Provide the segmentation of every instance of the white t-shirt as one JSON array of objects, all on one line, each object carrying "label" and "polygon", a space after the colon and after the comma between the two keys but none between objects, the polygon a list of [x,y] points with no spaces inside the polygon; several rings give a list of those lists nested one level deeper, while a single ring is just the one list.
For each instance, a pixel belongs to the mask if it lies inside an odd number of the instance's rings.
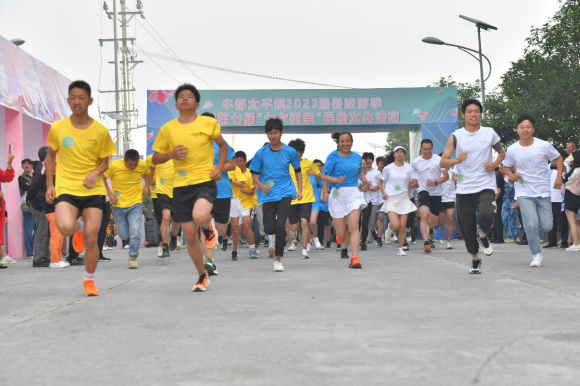
[{"label": "white t-shirt", "polygon": [[456,172],[455,168],[451,168],[448,172],[449,176],[448,180],[441,184],[442,186],[442,202],[456,202],[456,184],[452,177]]},{"label": "white t-shirt", "polygon": [[[375,191],[367,190],[364,194],[364,198],[367,203],[369,202],[374,205],[380,205],[383,201],[382,196],[379,190]],[[370,183],[370,187],[378,187],[380,178],[381,178],[381,174],[378,170],[373,168],[368,171],[365,176]]]},{"label": "white t-shirt", "polygon": [[[563,189],[554,189],[553,187],[558,174],[556,169],[552,169],[549,164],[548,166],[550,175],[551,202],[555,202],[560,203],[563,201]],[[565,169],[565,173],[569,172],[570,167],[565,163],[564,162]]]},{"label": "white t-shirt", "polygon": [[495,172],[485,170],[485,162],[493,162],[492,147],[500,142],[500,137],[492,128],[481,126],[478,131],[471,133],[463,128],[456,130],[453,134],[456,139],[456,156],[467,150],[468,155],[466,160],[460,163],[455,165],[458,176],[456,194],[467,194],[480,192],[486,189],[497,190]]},{"label": "white t-shirt", "polygon": [[411,166],[417,174],[419,185],[417,192],[428,191],[430,196],[442,196],[442,185],[427,187],[425,183],[429,180],[438,180],[442,175],[442,169],[440,166],[441,157],[435,154],[433,154],[431,158],[426,160],[420,156],[411,162]]},{"label": "white t-shirt", "polygon": [[559,152],[548,142],[534,137],[533,142],[530,146],[522,146],[519,141],[513,144],[507,149],[506,156],[503,162],[504,167],[510,167],[515,166],[516,172],[521,175],[520,180],[515,183],[515,197],[551,197],[551,191],[549,169],[548,163],[560,156]]},{"label": "white t-shirt", "polygon": [[383,187],[386,193],[389,197],[398,195],[404,193],[408,193],[408,185],[414,178],[414,170],[406,161],[403,166],[399,167],[393,162],[386,166],[383,170],[381,177],[384,183]]}]

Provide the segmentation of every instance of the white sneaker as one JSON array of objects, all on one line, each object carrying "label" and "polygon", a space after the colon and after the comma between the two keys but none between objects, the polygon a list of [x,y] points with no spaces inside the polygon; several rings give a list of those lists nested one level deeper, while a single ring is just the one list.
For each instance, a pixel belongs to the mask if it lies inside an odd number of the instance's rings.
[{"label": "white sneaker", "polygon": [[481,251],[487,256],[491,256],[493,252],[493,246],[489,241],[488,237],[486,236],[480,236],[478,232],[477,234],[477,238],[480,246]]},{"label": "white sneaker", "polygon": [[309,243],[308,243],[306,248],[307,252],[310,252],[311,248],[311,244]]},{"label": "white sneaker", "polygon": [[571,252],[575,252],[580,251],[580,244],[578,245],[572,245],[565,249],[567,251]]},{"label": "white sneaker", "polygon": [[309,259],[308,252],[308,250],[307,249],[303,249],[302,252],[301,256],[303,260],[304,259]]},{"label": "white sneaker", "polygon": [[393,231],[389,228],[391,227],[387,227],[387,228],[384,234],[384,243],[387,245],[391,243],[393,235]]},{"label": "white sneaker", "polygon": [[290,242],[290,244],[287,249],[287,251],[294,251],[296,248],[296,244],[295,246],[294,242]]},{"label": "white sneaker", "polygon": [[62,261],[50,263],[49,267],[52,268],[65,268],[70,266],[70,263],[60,260]]},{"label": "white sneaker", "polygon": [[0,259],[0,264],[16,264],[16,261],[13,259],[8,255],[6,255],[6,256]]},{"label": "white sneaker", "polygon": [[452,246],[451,242],[446,242],[446,249],[453,249],[453,246]]},{"label": "white sneaker", "polygon": [[279,261],[275,261],[274,264],[274,272],[283,272],[284,270],[284,268],[281,262]]},{"label": "white sneaker", "polygon": [[107,251],[108,249],[106,245],[104,245],[102,249],[102,251]]},{"label": "white sneaker", "polygon": [[129,245],[128,244],[124,246],[123,249],[129,249]]},{"label": "white sneaker", "polygon": [[407,254],[402,248],[398,248],[397,256],[407,256]]},{"label": "white sneaker", "polygon": [[137,262],[137,256],[131,256],[129,259],[129,263],[128,265],[129,269],[138,269],[139,267],[138,263]]},{"label": "white sneaker", "polygon": [[543,265],[543,256],[540,254],[535,254],[537,255],[533,255],[533,259],[531,263],[530,262],[530,267],[539,267]]},{"label": "white sneaker", "polygon": [[158,247],[157,257],[161,258],[162,256],[163,258],[163,247],[161,246]]},{"label": "white sneaker", "polygon": [[322,246],[318,238],[316,238],[318,237],[314,238],[315,247],[317,250],[321,250],[325,249],[324,246]]},{"label": "white sneaker", "polygon": [[271,244],[268,248],[268,257],[272,258],[275,257],[275,247],[272,245]]}]

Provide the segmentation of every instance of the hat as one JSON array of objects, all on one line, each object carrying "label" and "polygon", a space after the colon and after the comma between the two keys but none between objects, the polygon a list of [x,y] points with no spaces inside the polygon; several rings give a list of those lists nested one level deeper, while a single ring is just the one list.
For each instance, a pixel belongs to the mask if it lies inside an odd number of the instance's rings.
[{"label": "hat", "polygon": [[402,146],[397,146],[393,149],[393,153],[400,149],[402,149],[405,153],[406,155],[406,149]]}]

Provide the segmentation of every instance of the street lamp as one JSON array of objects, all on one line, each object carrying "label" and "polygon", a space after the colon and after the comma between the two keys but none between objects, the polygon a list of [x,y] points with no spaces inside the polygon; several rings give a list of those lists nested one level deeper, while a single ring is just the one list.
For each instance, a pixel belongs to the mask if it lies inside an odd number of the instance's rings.
[{"label": "street lamp", "polygon": [[[480,79],[482,98],[483,114],[485,110],[485,82],[489,77],[491,73],[491,64],[488,58],[482,53],[481,44],[481,38],[480,33],[481,29],[488,30],[497,30],[497,28],[491,25],[470,17],[459,15],[459,17],[470,22],[475,24],[477,28],[478,36],[479,49],[475,50],[467,47],[446,43],[439,39],[432,37],[425,37],[422,41],[429,44],[444,45],[455,47],[467,53],[479,61],[480,67]],[[489,75],[484,79],[483,74],[483,57],[487,60],[489,67]],[[467,51],[478,53],[478,57]]]},{"label": "street lamp", "polygon": [[11,39],[10,41],[17,46],[20,46],[24,44],[26,42],[22,39],[18,38],[13,38],[15,39]]}]

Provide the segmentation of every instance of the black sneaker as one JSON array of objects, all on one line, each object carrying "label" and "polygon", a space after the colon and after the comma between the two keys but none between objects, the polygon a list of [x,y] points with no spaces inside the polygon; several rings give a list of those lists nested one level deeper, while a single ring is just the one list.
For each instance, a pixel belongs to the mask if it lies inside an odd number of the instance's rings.
[{"label": "black sneaker", "polygon": [[349,257],[348,253],[348,249],[344,248],[342,248],[341,251],[341,258],[343,258],[348,259]]},{"label": "black sneaker", "polygon": [[472,265],[469,272],[471,274],[480,274],[481,272],[481,268],[482,260],[480,259],[472,259]]},{"label": "black sneaker", "polygon": [[218,275],[217,267],[216,266],[213,262],[214,261],[207,261],[204,263],[204,267],[210,276]]},{"label": "black sneaker", "polygon": [[326,248],[331,248],[331,242],[329,241],[327,241],[325,247]]},{"label": "black sneaker", "polygon": [[9,267],[6,265],[0,264],[0,269],[5,269]]},{"label": "black sneaker", "polygon": [[[177,236],[170,235],[169,249],[170,251],[174,251],[176,249],[177,245]],[[167,257],[166,255],[165,257]],[[165,254],[165,251],[164,252]]]},{"label": "black sneaker", "polygon": [[163,250],[161,258],[162,256],[162,258],[169,257],[170,257],[170,246],[166,245],[163,245]]},{"label": "black sneaker", "polygon": [[404,250],[402,251],[409,251],[409,246],[407,242],[405,242],[402,249]]},{"label": "black sneaker", "polygon": [[50,265],[50,261],[43,260],[41,261],[34,261],[32,266],[35,267],[49,267]]},{"label": "black sneaker", "polygon": [[435,244],[433,239],[429,239],[428,242],[429,240],[429,245],[431,249],[435,249]]},{"label": "black sneaker", "polygon": [[365,243],[361,244],[361,248],[360,246],[361,251],[366,251],[367,249],[367,245],[368,244]]},{"label": "black sneaker", "polygon": [[374,231],[371,231],[371,234],[374,240],[377,241],[379,240],[378,233],[377,235],[376,231],[372,230]]},{"label": "black sneaker", "polygon": [[111,258],[106,257],[101,255],[99,258],[99,261],[103,261],[106,262],[111,261]]},{"label": "black sneaker", "polygon": [[335,249],[336,252],[340,252],[342,249],[341,244],[337,244],[336,248]]},{"label": "black sneaker", "polygon": [[72,258],[67,260],[71,266],[80,266],[85,265],[84,263],[84,259],[82,258]]},{"label": "black sneaker", "polygon": [[226,238],[222,238],[221,245],[221,250],[223,251],[227,251],[228,243],[228,239]]},{"label": "black sneaker", "polygon": [[237,255],[237,251],[232,251],[232,255],[231,260],[233,261],[237,261],[239,260]]},{"label": "black sneaker", "polygon": [[264,241],[263,242],[264,247],[267,248],[269,247],[269,242],[268,237],[265,237]]}]

